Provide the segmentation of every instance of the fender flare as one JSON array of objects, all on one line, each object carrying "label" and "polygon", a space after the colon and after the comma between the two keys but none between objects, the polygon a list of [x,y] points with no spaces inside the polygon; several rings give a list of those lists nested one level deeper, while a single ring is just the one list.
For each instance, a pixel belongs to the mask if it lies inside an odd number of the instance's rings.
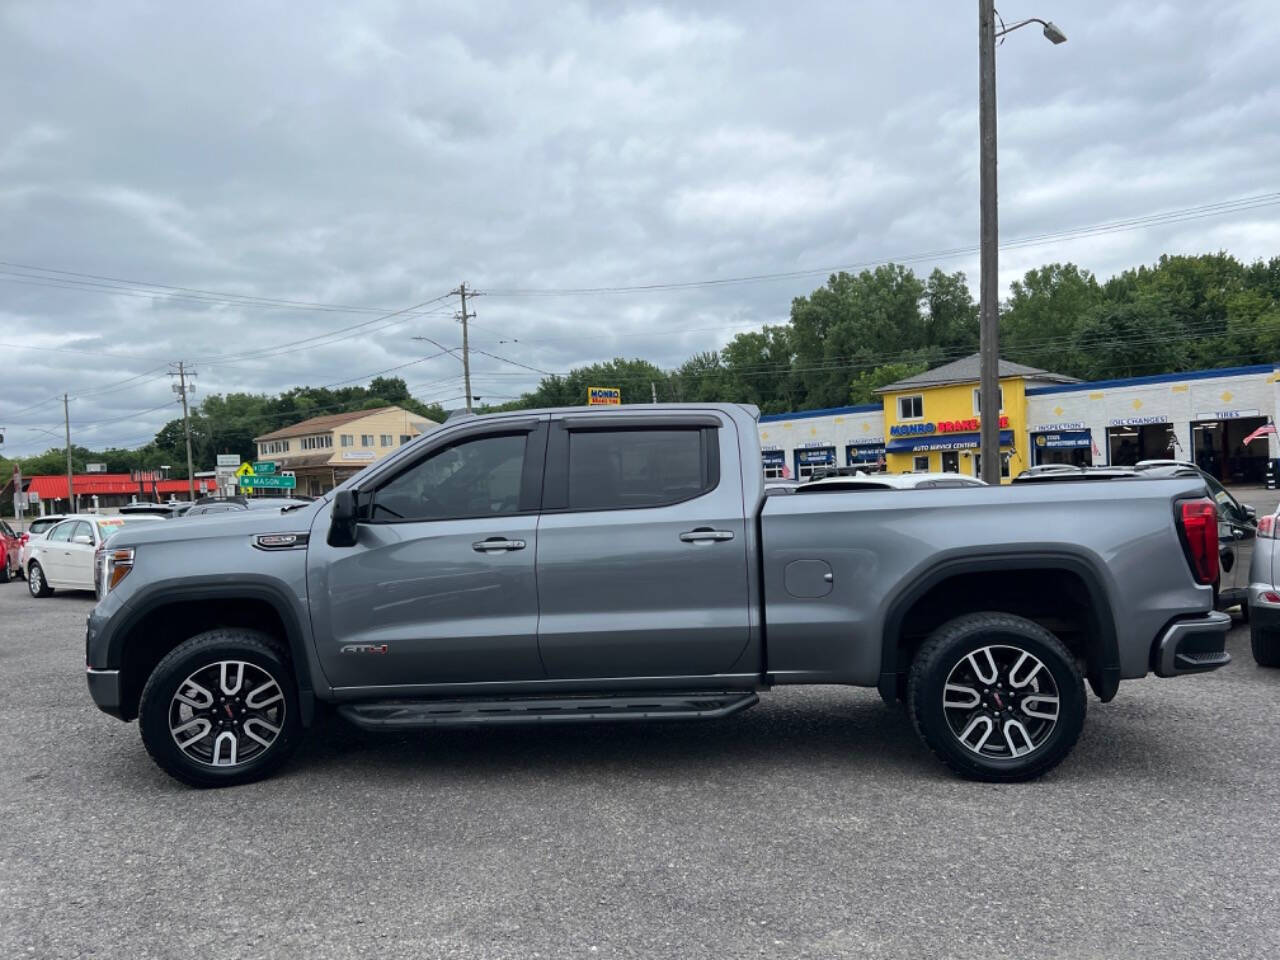
[{"label": "fender flare", "polygon": [[106,653],[108,664],[116,669],[124,666],[125,640],[143,619],[161,607],[213,600],[253,600],[265,602],[275,611],[284,627],[286,640],[295,671],[302,722],[304,726],[310,726],[315,713],[315,690],[313,682],[313,666],[302,625],[287,591],[282,585],[265,578],[238,579],[233,582],[192,583],[175,585],[161,582],[146,587],[128,601],[110,625],[110,635],[106,639]]},{"label": "fender flare", "polygon": [[1048,570],[1061,569],[1078,575],[1089,594],[1092,625],[1088,655],[1088,679],[1092,689],[1103,703],[1113,699],[1118,689],[1121,673],[1117,630],[1105,579],[1094,563],[1074,553],[1036,551],[1027,553],[1001,553],[940,560],[919,575],[891,601],[884,623],[878,691],[887,704],[898,700],[898,678],[909,669],[910,664],[904,660],[899,642],[902,625],[909,610],[931,589],[947,579],[962,574],[1034,569]]}]

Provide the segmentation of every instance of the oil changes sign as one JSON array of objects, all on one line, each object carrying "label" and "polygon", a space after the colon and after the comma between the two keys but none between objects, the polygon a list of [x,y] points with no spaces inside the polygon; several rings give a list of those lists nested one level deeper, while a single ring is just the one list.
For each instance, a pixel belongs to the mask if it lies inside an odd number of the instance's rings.
[{"label": "oil changes sign", "polygon": [[588,386],[588,405],[621,405],[620,388]]}]

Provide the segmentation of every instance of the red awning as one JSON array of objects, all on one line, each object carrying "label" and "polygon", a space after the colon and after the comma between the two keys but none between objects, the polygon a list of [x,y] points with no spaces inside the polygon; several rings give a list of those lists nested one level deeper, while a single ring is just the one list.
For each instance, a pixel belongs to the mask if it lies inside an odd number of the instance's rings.
[{"label": "red awning", "polygon": [[[188,492],[188,482],[184,479],[171,479],[154,482],[132,480],[128,474],[78,474],[73,476],[74,492],[80,496],[110,496],[133,495],[148,496],[155,493],[165,496],[170,494],[186,496]],[[36,493],[41,500],[59,500],[67,498],[67,479],[65,475],[44,475],[27,478],[24,482],[26,493]],[[198,478],[195,485],[197,494],[215,490],[215,481],[211,478]]]}]

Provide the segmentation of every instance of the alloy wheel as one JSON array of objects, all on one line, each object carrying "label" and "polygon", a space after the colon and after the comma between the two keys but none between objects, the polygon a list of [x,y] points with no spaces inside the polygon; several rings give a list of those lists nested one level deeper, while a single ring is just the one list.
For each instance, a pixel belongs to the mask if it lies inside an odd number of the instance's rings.
[{"label": "alloy wheel", "polygon": [[28,569],[28,585],[30,593],[34,596],[39,596],[43,588],[43,578],[42,569],[37,565],[31,565]]},{"label": "alloy wheel", "polygon": [[279,681],[261,666],[242,660],[220,660],[203,666],[191,674],[179,685],[170,702],[169,713],[170,734],[181,752],[193,761],[208,766],[224,768],[247,764],[262,756],[276,742],[284,725],[285,697]]},{"label": "alloy wheel", "polygon": [[1040,659],[1019,647],[993,644],[981,647],[963,656],[948,674],[943,693],[944,714],[953,735],[969,751],[988,759],[1013,759],[1025,757],[1037,750],[1049,739],[1058,721],[1060,700],[1058,690],[1050,671]]}]

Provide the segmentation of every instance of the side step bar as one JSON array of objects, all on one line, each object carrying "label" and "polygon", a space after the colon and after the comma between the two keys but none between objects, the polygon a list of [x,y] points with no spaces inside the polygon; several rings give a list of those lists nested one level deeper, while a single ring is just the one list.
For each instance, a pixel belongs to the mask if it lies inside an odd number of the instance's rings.
[{"label": "side step bar", "polygon": [[386,730],[449,726],[501,725],[638,720],[687,719],[715,719],[729,716],[759,703],[758,695],[754,692],[719,691],[671,694],[456,700],[390,700],[345,704],[338,707],[338,713],[357,726],[369,730]]}]

